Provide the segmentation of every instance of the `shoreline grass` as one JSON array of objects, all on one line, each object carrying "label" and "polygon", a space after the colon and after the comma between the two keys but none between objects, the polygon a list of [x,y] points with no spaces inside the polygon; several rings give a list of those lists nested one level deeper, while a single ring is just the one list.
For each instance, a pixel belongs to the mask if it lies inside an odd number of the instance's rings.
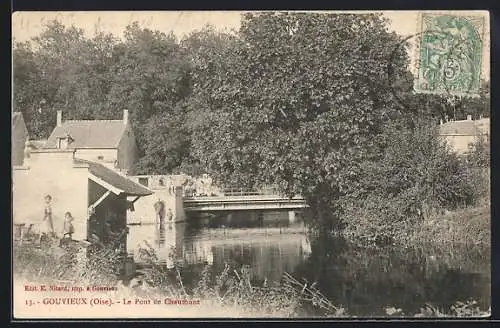
[{"label": "shoreline grass", "polygon": [[462,209],[444,214],[445,215],[431,217],[412,229],[407,239],[403,239],[404,243],[415,244],[429,244],[446,246],[455,244],[460,244],[469,247],[490,247],[491,241],[491,209],[489,205],[485,205],[478,207],[474,207]]},{"label": "shoreline grass", "polygon": [[[201,305],[188,314],[183,312],[182,316],[205,317],[267,317],[284,318],[317,317],[355,318],[347,309],[324,296],[317,288],[315,283],[300,281],[286,273],[280,282],[252,285],[248,267],[237,268],[226,265],[223,271],[216,275],[216,280],[213,284],[210,279],[212,273],[210,265],[205,267],[196,286],[189,291],[183,284],[181,274],[177,269],[168,269],[160,265],[154,257],[150,258],[153,269],[139,279],[134,279],[128,284],[124,283],[116,278],[116,271],[112,265],[105,266],[103,259],[97,259],[92,262],[77,256],[70,256],[62,250],[55,247],[44,249],[34,249],[28,246],[15,246],[14,251],[14,266],[15,282],[24,281],[46,283],[100,286],[118,286],[119,290],[112,295],[119,296],[146,298],[163,298],[201,300]],[[394,307],[386,307],[386,316],[391,317],[486,317],[491,312],[480,308],[475,301],[459,300],[451,309],[440,309],[431,305],[422,307],[420,313],[409,315]],[[175,315],[169,312],[164,317]],[[315,310],[310,312],[306,308]]]}]

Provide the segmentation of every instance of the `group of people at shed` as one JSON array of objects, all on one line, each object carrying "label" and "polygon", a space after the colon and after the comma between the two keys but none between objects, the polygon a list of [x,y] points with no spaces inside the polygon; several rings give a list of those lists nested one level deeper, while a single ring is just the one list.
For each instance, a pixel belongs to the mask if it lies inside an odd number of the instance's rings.
[{"label": "group of people at shed", "polygon": [[[45,203],[42,221],[37,225],[39,236],[38,243],[41,245],[44,239],[53,239],[57,238],[56,230],[60,230],[54,227],[52,208],[52,196],[48,194],[44,198]],[[172,222],[174,214],[170,208],[166,209],[165,202],[160,199],[158,199],[154,206],[156,218],[156,222],[161,229],[166,222]],[[75,229],[73,224],[74,218],[71,212],[67,211],[65,214],[62,229],[62,235],[59,243],[61,247],[70,243],[75,232]]]}]

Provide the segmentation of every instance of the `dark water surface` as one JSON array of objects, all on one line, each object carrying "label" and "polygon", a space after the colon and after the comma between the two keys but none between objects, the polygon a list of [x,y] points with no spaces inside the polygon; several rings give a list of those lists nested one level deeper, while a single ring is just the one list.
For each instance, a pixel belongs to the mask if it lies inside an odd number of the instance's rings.
[{"label": "dark water surface", "polygon": [[[333,240],[321,243],[309,240],[300,215],[291,220],[287,212],[274,212],[261,213],[235,212],[231,214],[208,218],[190,217],[186,223],[168,224],[160,230],[156,225],[129,226],[128,251],[134,252],[139,245],[148,245],[155,249],[158,257],[170,268],[176,266],[180,268],[184,286],[195,287],[205,266],[210,265],[215,275],[223,271],[226,263],[236,267],[249,266],[253,283],[258,284],[280,280],[286,271],[299,280],[305,279],[311,283],[317,281],[317,287],[336,305],[343,305],[351,316],[384,316],[386,307],[401,308],[406,315],[417,314],[426,303],[445,311],[458,301],[476,300],[484,311],[490,306],[490,259],[489,252],[430,249],[429,247],[405,249],[392,247],[380,249],[369,249],[353,246],[342,240]],[[136,260],[140,264],[141,260],[136,254]]]}]

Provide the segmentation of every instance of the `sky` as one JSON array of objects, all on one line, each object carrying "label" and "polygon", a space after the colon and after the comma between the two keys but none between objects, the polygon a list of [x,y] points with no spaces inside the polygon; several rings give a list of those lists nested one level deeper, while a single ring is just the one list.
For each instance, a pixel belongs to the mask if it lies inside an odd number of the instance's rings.
[{"label": "sky", "polygon": [[[55,19],[67,26],[73,25],[83,29],[87,36],[91,37],[97,32],[104,32],[111,33],[118,37],[122,37],[126,26],[136,21],[143,27],[168,33],[172,31],[178,38],[182,37],[209,24],[221,31],[237,30],[240,25],[241,11],[113,11],[103,12],[96,11],[88,12],[14,12],[12,18],[12,37],[17,41],[25,41],[35,36],[39,35],[46,23]],[[390,29],[401,35],[407,36],[414,35],[418,30],[418,11],[386,11],[382,13],[390,20]],[[489,76],[490,67],[489,46],[489,19],[485,19],[488,24],[485,29],[485,44],[482,69],[484,78]],[[413,63],[414,45],[409,48]],[[489,15],[487,12],[477,12],[473,14]]]}]

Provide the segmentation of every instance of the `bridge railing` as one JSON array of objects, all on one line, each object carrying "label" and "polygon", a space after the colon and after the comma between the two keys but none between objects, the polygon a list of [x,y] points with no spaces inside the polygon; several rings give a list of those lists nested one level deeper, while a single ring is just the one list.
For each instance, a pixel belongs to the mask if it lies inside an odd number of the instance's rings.
[{"label": "bridge railing", "polygon": [[192,194],[194,193],[184,193],[184,197],[187,198],[212,197],[226,197],[249,196],[276,196],[280,194],[276,188],[264,188],[260,189],[250,188],[243,188],[233,187],[231,188],[226,188],[222,189],[215,195],[211,194],[211,195],[200,193]]},{"label": "bridge railing", "polygon": [[223,197],[224,196],[258,196],[273,195],[277,195],[279,194],[276,188],[264,188],[260,189],[248,188],[226,188],[222,190]]}]

